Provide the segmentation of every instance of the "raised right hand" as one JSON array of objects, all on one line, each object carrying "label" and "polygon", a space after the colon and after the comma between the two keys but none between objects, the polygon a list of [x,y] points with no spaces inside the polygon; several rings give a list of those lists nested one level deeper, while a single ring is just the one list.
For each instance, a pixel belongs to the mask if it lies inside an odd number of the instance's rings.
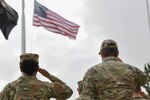
[{"label": "raised right hand", "polygon": [[38,72],[39,72],[44,76],[48,78],[49,78],[49,74],[50,76],[49,72],[44,69],[40,68],[38,68]]}]

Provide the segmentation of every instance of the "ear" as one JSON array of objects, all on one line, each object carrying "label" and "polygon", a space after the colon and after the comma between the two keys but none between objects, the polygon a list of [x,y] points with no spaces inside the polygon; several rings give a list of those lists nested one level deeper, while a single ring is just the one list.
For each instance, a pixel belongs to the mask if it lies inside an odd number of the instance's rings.
[{"label": "ear", "polygon": [[117,58],[119,55],[119,50],[117,53]]},{"label": "ear", "polygon": [[103,59],[104,55],[102,52],[100,55]]},{"label": "ear", "polygon": [[38,64],[36,71],[38,71],[39,67],[39,66]]},{"label": "ear", "polygon": [[100,54],[102,61],[105,57],[104,53],[101,53],[102,54]]}]

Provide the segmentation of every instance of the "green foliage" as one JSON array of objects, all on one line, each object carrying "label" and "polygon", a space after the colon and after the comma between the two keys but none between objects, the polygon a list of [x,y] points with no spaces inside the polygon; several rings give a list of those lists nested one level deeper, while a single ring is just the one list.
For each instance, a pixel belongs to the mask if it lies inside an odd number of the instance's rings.
[{"label": "green foliage", "polygon": [[149,96],[150,96],[150,63],[148,63],[144,65],[144,71],[146,74],[148,78],[148,82],[149,83],[145,84],[144,88],[145,88]]}]

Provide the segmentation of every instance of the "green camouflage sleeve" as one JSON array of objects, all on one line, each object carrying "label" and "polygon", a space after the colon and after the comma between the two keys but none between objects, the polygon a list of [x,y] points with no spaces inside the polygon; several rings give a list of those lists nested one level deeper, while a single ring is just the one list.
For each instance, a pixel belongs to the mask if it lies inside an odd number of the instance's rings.
[{"label": "green camouflage sleeve", "polygon": [[94,94],[95,87],[94,78],[95,70],[92,68],[90,68],[85,74],[83,80],[83,82],[80,96],[78,96],[80,97],[75,100],[92,100],[92,97],[93,99],[95,92]]},{"label": "green camouflage sleeve", "polygon": [[14,92],[12,88],[9,83],[8,86],[7,84],[1,92],[0,95],[0,100],[12,100],[13,96],[13,93],[14,95],[15,91]]},{"label": "green camouflage sleeve", "polygon": [[132,69],[135,74],[135,81],[138,87],[139,86],[143,86],[148,82],[146,74],[139,69],[135,67],[132,68]]},{"label": "green camouflage sleeve", "polygon": [[47,87],[49,92],[48,92],[51,97],[58,99],[68,99],[70,96],[71,98],[71,96],[73,93],[72,89],[65,83],[56,77],[52,75],[51,74],[50,79],[52,82],[53,83],[45,83]]}]

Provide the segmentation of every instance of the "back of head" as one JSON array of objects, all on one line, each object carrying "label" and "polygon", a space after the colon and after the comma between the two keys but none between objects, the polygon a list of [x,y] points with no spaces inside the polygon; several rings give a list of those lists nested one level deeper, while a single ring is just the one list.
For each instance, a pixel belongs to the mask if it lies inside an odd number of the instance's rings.
[{"label": "back of head", "polygon": [[25,53],[25,54],[20,55],[20,70],[26,74],[31,75],[35,72],[36,72],[39,66],[38,65],[39,63],[38,58],[39,58],[38,54],[29,53]]},{"label": "back of head", "polygon": [[118,55],[118,48],[117,44],[114,40],[110,39],[107,39],[103,41],[101,45],[99,54],[102,54],[106,56],[104,57],[113,56],[117,57]]}]

